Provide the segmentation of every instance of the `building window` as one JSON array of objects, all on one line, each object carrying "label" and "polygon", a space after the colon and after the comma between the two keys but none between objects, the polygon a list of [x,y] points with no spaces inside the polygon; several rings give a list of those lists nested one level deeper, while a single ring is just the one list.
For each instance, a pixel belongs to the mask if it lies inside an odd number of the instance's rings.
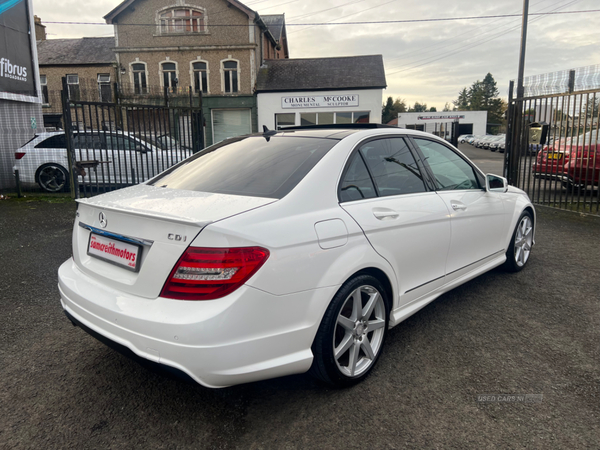
[{"label": "building window", "polygon": [[301,124],[302,126],[315,125],[317,124],[317,113],[302,113],[300,114]]},{"label": "building window", "polygon": [[112,97],[111,92],[110,78],[110,74],[98,74],[98,82],[99,96],[100,102],[104,102],[106,103],[111,102]]},{"label": "building window", "polygon": [[237,61],[231,60],[227,60],[222,62],[223,84],[223,91],[226,93],[237,93],[239,90],[239,71],[238,69],[239,65]]},{"label": "building window", "polygon": [[67,81],[68,89],[69,99],[74,100],[80,100],[80,93],[79,78],[77,74],[67,74],[66,79],[67,77]]},{"label": "building window", "polygon": [[207,62],[203,61],[196,61],[191,63],[192,67],[192,77],[194,84],[194,92],[208,93],[208,66]]},{"label": "building window", "polygon": [[171,92],[176,92],[178,82],[177,73],[177,64],[173,62],[164,62],[160,64],[161,70],[161,82],[163,87],[167,87]]},{"label": "building window", "polygon": [[41,91],[43,103],[45,105],[49,105],[49,99],[47,83],[47,76],[45,75],[40,75],[40,79]]},{"label": "building window", "polygon": [[147,94],[147,82],[146,63],[133,63],[131,65],[133,81],[134,89],[134,94]]},{"label": "building window", "polygon": [[370,112],[368,111],[364,111],[362,112],[353,112],[353,123],[369,123],[370,121]]},{"label": "building window", "polygon": [[301,125],[332,124],[369,123],[369,118],[370,114],[369,111],[364,111],[360,112],[340,112],[302,113],[300,115]]},{"label": "building window", "polygon": [[275,121],[276,129],[281,129],[281,127],[292,126],[296,125],[295,124],[295,118],[296,114],[294,113],[281,113],[279,114],[275,114]]},{"label": "building window", "polygon": [[200,33],[205,33],[206,29],[205,12],[199,9],[188,7],[183,8],[180,7],[176,8],[172,8],[167,10],[159,11],[158,16],[159,30],[160,34]]},{"label": "building window", "polygon": [[340,112],[336,113],[336,123],[339,124],[348,124],[353,123],[352,118],[352,112]]}]

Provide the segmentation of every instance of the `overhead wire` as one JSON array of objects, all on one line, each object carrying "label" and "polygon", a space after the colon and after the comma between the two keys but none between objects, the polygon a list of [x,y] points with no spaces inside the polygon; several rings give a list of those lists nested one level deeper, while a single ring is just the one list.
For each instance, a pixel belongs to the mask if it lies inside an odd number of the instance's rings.
[{"label": "overhead wire", "polygon": [[[453,51],[443,55],[441,57],[413,66],[403,69],[391,72],[386,72],[386,76],[393,75],[399,73],[405,72],[414,69],[419,68],[432,63],[446,58],[470,49],[481,45],[497,38],[503,35],[507,34],[520,28],[520,25],[518,25],[500,33],[488,39],[469,45],[464,48]],[[559,8],[567,7],[581,0],[574,0],[567,4],[560,7]],[[543,14],[542,16],[534,18],[529,23],[534,22],[543,18]]]},{"label": "overhead wire", "polygon": [[[400,59],[402,59],[409,55],[417,53],[421,55],[442,49],[458,45],[464,45],[466,42],[451,42],[444,44],[435,44],[409,52],[395,58],[386,59],[386,63]],[[489,36],[491,33],[498,32],[498,30],[490,30],[489,27],[490,24],[486,24],[486,31],[482,33],[473,35],[473,31],[469,30],[454,37],[462,36],[466,34],[471,34],[472,36],[466,41],[471,41],[475,39],[480,39],[485,35]],[[387,68],[388,71],[416,63],[417,62],[424,61],[432,57],[431,56],[418,60]],[[510,26],[510,32],[520,27],[521,26],[512,24],[502,26],[501,29]],[[567,4],[558,7],[567,7],[580,0],[574,0]],[[549,8],[561,2],[560,0],[549,5],[544,6],[544,8]],[[533,19],[531,22],[536,22],[541,16]],[[503,19],[495,19],[492,23],[496,22]],[[433,50],[425,50],[432,47],[434,47]],[[557,8],[550,11],[556,11]],[[538,6],[541,2],[536,3]],[[481,29],[485,27],[478,27]],[[503,34],[499,34],[498,37],[502,35]]]},{"label": "overhead wire", "polygon": [[[410,23],[438,22],[445,21],[454,21],[501,18],[504,17],[520,17],[520,14],[507,14],[503,15],[495,15],[473,16],[441,18],[396,20],[382,21],[366,21],[344,22],[329,22],[307,23],[286,24],[286,26],[324,26],[347,25],[368,25],[387,24]],[[537,13],[530,13],[529,16],[543,16],[569,14],[592,13],[599,13],[600,9],[592,9],[590,10],[564,11]],[[108,24],[104,22],[90,22],[68,21],[46,21],[45,23],[51,24],[68,25],[96,25],[111,26],[114,24]],[[211,24],[208,26],[217,27],[248,27],[248,24]],[[155,27],[157,23],[132,23],[128,24],[121,24],[128,26],[151,26]],[[368,9],[372,9],[384,5],[382,4]],[[344,17],[341,17],[333,20],[339,20]],[[352,15],[358,14],[354,12]]]}]

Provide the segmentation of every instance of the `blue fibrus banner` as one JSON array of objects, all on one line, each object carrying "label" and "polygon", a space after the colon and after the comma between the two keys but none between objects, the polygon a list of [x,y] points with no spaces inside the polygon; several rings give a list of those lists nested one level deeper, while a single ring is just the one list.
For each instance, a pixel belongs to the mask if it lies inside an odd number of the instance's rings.
[{"label": "blue fibrus banner", "polygon": [[37,96],[35,85],[32,57],[31,40],[29,32],[29,14],[27,0],[0,0],[0,92],[33,96]]}]

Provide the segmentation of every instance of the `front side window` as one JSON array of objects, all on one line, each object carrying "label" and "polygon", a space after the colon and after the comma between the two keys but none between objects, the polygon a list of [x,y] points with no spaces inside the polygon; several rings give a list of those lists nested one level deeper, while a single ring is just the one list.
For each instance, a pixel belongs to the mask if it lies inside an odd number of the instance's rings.
[{"label": "front side window", "polygon": [[114,135],[106,135],[106,145],[108,150],[139,150],[148,151],[148,149],[140,143],[126,136],[119,134]]},{"label": "front side window", "polygon": [[234,93],[238,92],[238,63],[235,61],[223,61],[223,77],[224,75],[223,83],[224,81],[223,91],[226,93]]},{"label": "front side window", "polygon": [[147,84],[146,63],[135,63],[131,65],[133,77],[134,91],[135,94],[147,94]]},{"label": "front side window", "polygon": [[367,142],[360,147],[360,151],[370,171],[378,190],[379,196],[385,196],[425,192],[426,190],[422,175],[416,161],[403,138],[385,138]]},{"label": "front side window", "polygon": [[198,153],[152,180],[149,184],[154,186],[203,192],[271,198],[281,199],[294,188],[338,141],[332,139],[304,138],[289,136],[282,137],[274,136],[267,140],[260,135],[241,138],[233,138],[212,146]]},{"label": "front side window", "polygon": [[99,97],[101,102],[110,102],[112,97],[111,87],[110,82],[110,74],[98,74],[98,81]]},{"label": "front side window", "polygon": [[165,11],[159,12],[158,16],[160,33],[165,34],[196,33],[202,33],[206,32],[206,27],[205,14],[202,10],[188,7],[182,8],[173,8]]},{"label": "front side window", "polygon": [[177,79],[177,68],[176,63],[170,62],[161,63],[162,82],[163,87],[167,87],[171,92],[175,92],[176,90],[178,80]]},{"label": "front side window", "polygon": [[68,89],[69,99],[74,100],[80,100],[80,93],[79,78],[77,74],[69,74],[65,77],[67,78],[67,83]]},{"label": "front side window", "polygon": [[452,190],[475,189],[482,189],[474,168],[451,149],[440,143],[424,139],[413,139],[418,146],[424,156],[425,162],[431,170],[437,190]]},{"label": "front side window", "polygon": [[208,93],[208,67],[207,63],[202,61],[203,62],[193,62],[192,64],[194,85],[194,91],[197,93],[201,92],[204,93]]},{"label": "front side window", "polygon": [[47,83],[47,76],[45,75],[40,75],[40,81],[43,104],[48,106],[49,102],[49,99]]}]

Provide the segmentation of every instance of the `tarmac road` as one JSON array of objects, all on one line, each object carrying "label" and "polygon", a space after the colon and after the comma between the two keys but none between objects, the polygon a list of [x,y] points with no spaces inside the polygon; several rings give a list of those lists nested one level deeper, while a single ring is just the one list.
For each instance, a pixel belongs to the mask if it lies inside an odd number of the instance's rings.
[{"label": "tarmac road", "polygon": [[[0,449],[24,448],[225,448],[260,449],[325,448],[540,448],[598,448],[600,437],[600,336],[599,267],[600,218],[539,207],[537,241],[528,267],[517,275],[494,270],[448,293],[390,331],[383,356],[371,376],[361,385],[345,390],[331,390],[302,375],[216,390],[210,390],[162,377],[121,356],[71,324],[61,312],[56,275],[58,266],[71,255],[70,237],[75,209],[73,204],[0,200],[0,255],[3,271],[0,282]],[[477,400],[481,394],[504,395],[486,403]],[[526,402],[505,395],[537,394]]]}]

